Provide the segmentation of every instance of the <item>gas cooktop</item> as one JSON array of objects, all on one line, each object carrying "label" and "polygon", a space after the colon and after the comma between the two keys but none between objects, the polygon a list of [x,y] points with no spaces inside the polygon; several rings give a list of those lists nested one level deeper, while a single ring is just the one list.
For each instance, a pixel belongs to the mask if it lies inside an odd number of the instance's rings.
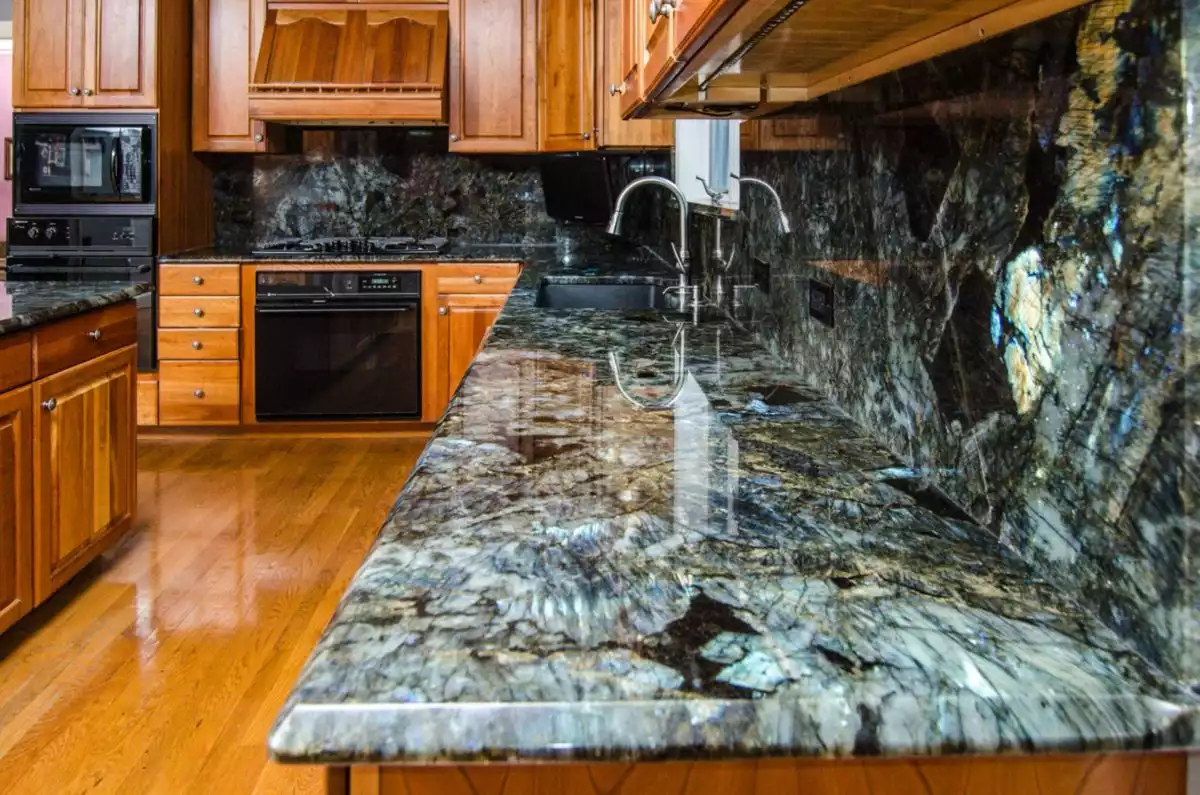
[{"label": "gas cooktop", "polygon": [[252,252],[256,257],[305,257],[317,255],[333,258],[339,255],[388,255],[431,254],[443,252],[449,245],[447,238],[435,237],[420,239],[404,236],[392,237],[334,237],[305,239],[291,238],[274,241],[261,246]]}]

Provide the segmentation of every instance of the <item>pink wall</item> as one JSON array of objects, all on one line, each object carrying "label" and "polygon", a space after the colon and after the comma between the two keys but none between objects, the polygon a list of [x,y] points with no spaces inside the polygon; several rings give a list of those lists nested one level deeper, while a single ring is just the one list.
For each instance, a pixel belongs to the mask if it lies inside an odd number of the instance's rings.
[{"label": "pink wall", "polygon": [[[0,52],[0,143],[3,143],[3,139],[11,137],[13,128],[12,85],[12,52]],[[12,215],[12,183],[8,181],[0,181],[0,241],[4,240],[6,235],[6,225],[3,220]],[[0,159],[4,153],[0,151]]]}]

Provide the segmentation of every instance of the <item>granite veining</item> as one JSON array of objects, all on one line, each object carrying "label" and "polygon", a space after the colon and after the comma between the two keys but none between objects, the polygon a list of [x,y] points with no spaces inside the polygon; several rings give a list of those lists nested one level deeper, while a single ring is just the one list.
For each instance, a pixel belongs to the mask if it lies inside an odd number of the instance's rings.
[{"label": "granite veining", "polygon": [[[540,278],[674,279],[670,270],[582,253],[570,258],[531,251],[520,279],[287,700],[268,741],[275,759],[298,762],[560,759],[646,759],[975,753],[1191,746],[1195,741],[1196,699],[1063,589],[1046,579],[936,486],[936,473],[907,465],[740,324],[719,315],[694,324],[667,313],[545,310],[533,306]],[[617,355],[629,399],[615,385],[609,355]]]},{"label": "granite veining", "polygon": [[[738,278],[759,280],[767,290],[758,311],[761,341],[907,463],[921,470],[1049,580],[1078,599],[1142,654],[1183,682],[1200,685],[1200,537],[1196,522],[1196,327],[1195,210],[1185,208],[1185,151],[1197,144],[1188,109],[1196,88],[1185,81],[1187,35],[1181,35],[1181,10],[1195,6],[1166,0],[1102,0],[982,44],[884,77],[863,89],[875,102],[821,106],[821,113],[844,113],[845,150],[834,152],[744,152],[742,170],[777,187],[797,230],[780,236],[765,194],[745,194]],[[831,286],[837,322],[831,329],[808,315],[809,281]],[[829,262],[873,263],[875,280]]]},{"label": "granite veining", "polygon": [[69,281],[5,281],[0,278],[0,335],[23,330],[98,308],[132,299],[152,289],[150,285],[116,281],[85,282]]}]

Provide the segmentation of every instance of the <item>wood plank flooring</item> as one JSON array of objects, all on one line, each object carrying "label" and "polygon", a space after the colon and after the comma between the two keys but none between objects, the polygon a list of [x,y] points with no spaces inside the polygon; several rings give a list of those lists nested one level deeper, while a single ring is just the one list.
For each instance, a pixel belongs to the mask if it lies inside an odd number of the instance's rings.
[{"label": "wood plank flooring", "polygon": [[61,793],[320,793],[324,782],[320,769],[277,766],[266,759],[265,737],[284,699],[424,445],[424,439],[206,439],[168,438],[140,442],[138,523],[130,536],[0,639],[0,793],[57,795]]}]

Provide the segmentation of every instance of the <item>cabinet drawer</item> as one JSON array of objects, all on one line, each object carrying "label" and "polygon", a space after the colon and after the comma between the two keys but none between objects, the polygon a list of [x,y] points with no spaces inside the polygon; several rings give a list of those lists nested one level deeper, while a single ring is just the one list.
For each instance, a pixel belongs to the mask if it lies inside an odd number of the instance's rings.
[{"label": "cabinet drawer", "polygon": [[235,329],[215,329],[206,328],[189,330],[177,329],[163,329],[158,336],[158,348],[159,358],[163,360],[181,359],[190,360],[230,360],[239,358],[239,331]]},{"label": "cabinet drawer", "polygon": [[207,295],[238,296],[240,289],[240,266],[236,264],[216,265],[165,264],[159,266],[159,294],[164,296],[199,295]]},{"label": "cabinet drawer", "polygon": [[469,294],[473,293],[496,294],[508,294],[514,288],[519,272],[519,267],[510,265],[490,265],[475,267],[456,267],[451,271],[437,276],[438,294]]},{"label": "cabinet drawer", "polygon": [[0,392],[29,383],[32,379],[32,350],[31,335],[27,333],[12,333],[0,336]]},{"label": "cabinet drawer", "polygon": [[160,361],[159,376],[159,425],[206,425],[237,424],[239,420],[239,362]]},{"label": "cabinet drawer", "polygon": [[186,297],[174,297],[164,296],[159,299],[159,324],[161,328],[229,327],[236,328],[240,323],[240,301],[238,297],[216,297],[208,296]]},{"label": "cabinet drawer", "polygon": [[135,301],[127,301],[120,304],[99,309],[52,323],[33,331],[33,360],[34,378],[39,379],[72,367],[99,356],[137,343],[137,323]]}]

